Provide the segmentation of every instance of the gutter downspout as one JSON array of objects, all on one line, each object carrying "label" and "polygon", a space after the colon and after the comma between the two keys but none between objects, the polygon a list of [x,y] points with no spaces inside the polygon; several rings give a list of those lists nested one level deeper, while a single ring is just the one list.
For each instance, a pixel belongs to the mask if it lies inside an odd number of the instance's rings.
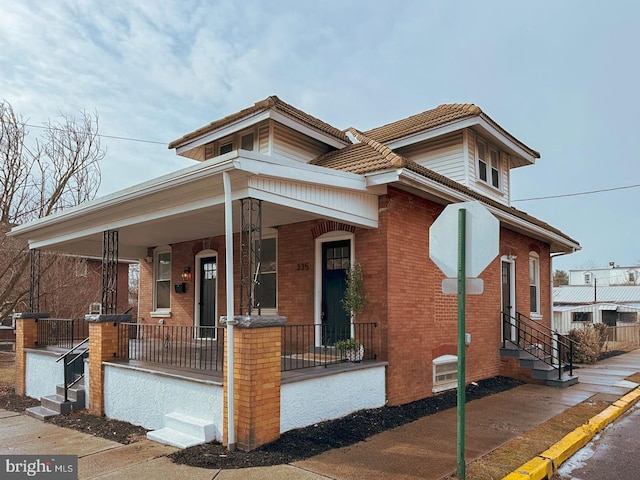
[{"label": "gutter downspout", "polygon": [[233,350],[234,342],[234,294],[233,271],[233,235],[231,186],[229,173],[224,171],[223,176],[225,215],[225,248],[226,284],[227,320],[227,401],[228,416],[227,431],[228,451],[235,451],[235,434],[234,395],[234,354]]}]

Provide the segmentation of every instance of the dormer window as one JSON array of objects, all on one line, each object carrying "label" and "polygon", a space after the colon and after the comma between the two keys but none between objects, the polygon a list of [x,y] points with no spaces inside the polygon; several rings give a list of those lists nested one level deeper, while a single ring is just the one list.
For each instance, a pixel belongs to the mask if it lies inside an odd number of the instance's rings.
[{"label": "dormer window", "polygon": [[584,281],[585,285],[590,285],[591,283],[592,278],[592,274],[590,273],[585,273],[584,276]]},{"label": "dormer window", "polygon": [[482,138],[478,137],[476,142],[477,146],[477,165],[478,171],[477,176],[479,180],[495,188],[500,189],[500,151],[492,145],[487,142]]},{"label": "dormer window", "polygon": [[255,146],[255,140],[256,136],[254,130],[246,130],[213,142],[205,146],[205,159],[208,159],[225,154],[238,149],[253,151]]}]

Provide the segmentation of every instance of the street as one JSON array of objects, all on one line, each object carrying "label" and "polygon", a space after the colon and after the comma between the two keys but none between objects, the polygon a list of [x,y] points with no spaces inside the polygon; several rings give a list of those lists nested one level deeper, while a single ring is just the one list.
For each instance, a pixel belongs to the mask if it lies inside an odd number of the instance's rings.
[{"label": "street", "polygon": [[638,426],[640,422],[640,408],[637,404],[628,412],[599,434],[588,444],[562,465],[555,478],[563,480],[600,480],[634,478],[640,470],[640,458],[637,454],[637,450],[640,439],[640,430]]}]

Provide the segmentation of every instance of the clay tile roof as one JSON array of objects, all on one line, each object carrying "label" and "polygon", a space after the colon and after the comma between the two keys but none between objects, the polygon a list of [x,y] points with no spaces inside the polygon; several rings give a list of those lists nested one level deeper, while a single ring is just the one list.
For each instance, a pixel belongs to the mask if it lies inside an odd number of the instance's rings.
[{"label": "clay tile roof", "polygon": [[460,119],[473,116],[477,116],[483,113],[479,106],[472,104],[442,104],[435,108],[367,131],[364,134],[381,142],[386,142],[410,135]]},{"label": "clay tile roof", "polygon": [[185,135],[178,139],[171,142],[168,146],[169,150],[175,148],[184,143],[221,128],[246,117],[257,114],[270,109],[275,109],[288,116],[294,118],[312,128],[334,137],[344,142],[351,143],[344,132],[280,100],[277,96],[273,95],[261,101],[257,102],[252,106],[244,109],[213,122]]},{"label": "clay tile roof", "polygon": [[341,149],[328,152],[318,157],[310,162],[312,164],[340,170],[348,172],[361,174],[381,170],[404,167],[407,163],[407,159],[395,153],[386,146],[376,141],[369,138],[352,127],[347,130],[354,135],[361,143],[349,146]]}]

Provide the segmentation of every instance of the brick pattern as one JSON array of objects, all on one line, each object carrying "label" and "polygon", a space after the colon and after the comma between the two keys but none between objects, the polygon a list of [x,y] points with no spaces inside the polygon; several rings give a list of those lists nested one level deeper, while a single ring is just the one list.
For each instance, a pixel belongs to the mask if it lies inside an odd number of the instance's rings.
[{"label": "brick pattern", "polygon": [[344,231],[354,233],[357,227],[335,221],[325,221],[318,224],[312,228],[312,235],[314,239],[324,234],[335,231]]},{"label": "brick pattern", "polygon": [[[244,451],[249,451],[279,438],[280,434],[281,332],[281,327],[267,327],[265,328],[235,328],[234,357],[234,404],[235,426],[235,443],[237,448]],[[227,403],[228,395],[228,382],[224,381],[224,437],[223,444],[228,445],[228,414]],[[225,362],[224,379],[227,375],[227,362]],[[225,357],[227,347],[225,336]]]},{"label": "brick pattern", "polygon": [[104,414],[104,372],[102,362],[114,359],[117,356],[118,328],[116,323],[91,323],[89,326],[89,334],[90,338],[89,343],[90,352],[89,359],[89,413],[100,416]]},{"label": "brick pattern", "polygon": [[16,319],[16,355],[15,366],[16,370],[15,379],[15,390],[17,395],[26,395],[26,355],[25,348],[36,348],[37,336],[37,323],[35,319]]}]

